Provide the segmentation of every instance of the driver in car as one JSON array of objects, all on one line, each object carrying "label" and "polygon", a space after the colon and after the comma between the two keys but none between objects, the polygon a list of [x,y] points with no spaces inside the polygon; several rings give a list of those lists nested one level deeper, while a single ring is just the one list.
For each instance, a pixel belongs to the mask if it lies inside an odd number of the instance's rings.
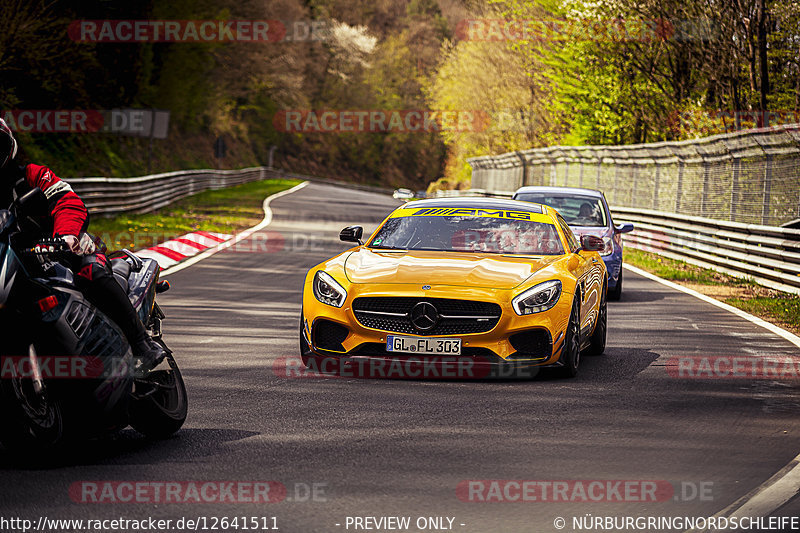
[{"label": "driver in car", "polygon": [[35,188],[41,189],[48,201],[49,217],[53,227],[52,236],[61,238],[78,257],[76,283],[86,297],[113,320],[122,330],[131,345],[134,356],[140,360],[143,368],[151,368],[160,362],[166,354],[161,346],[150,338],[126,294],[114,278],[103,249],[98,250],[95,239],[86,232],[89,222],[88,212],[83,202],[67,183],[55,175],[49,168],[33,164],[19,165],[16,160],[18,146],[11,130],[4,120],[0,118],[0,208],[6,208],[15,200]]},{"label": "driver in car", "polygon": [[598,222],[598,219],[594,208],[589,202],[584,202],[580,207],[578,215],[572,222],[572,224],[581,225],[592,225]]}]

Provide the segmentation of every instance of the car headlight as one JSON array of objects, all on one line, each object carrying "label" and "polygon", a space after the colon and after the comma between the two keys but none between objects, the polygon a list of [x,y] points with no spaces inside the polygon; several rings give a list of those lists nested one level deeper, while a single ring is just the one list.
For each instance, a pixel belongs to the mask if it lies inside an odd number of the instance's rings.
[{"label": "car headlight", "polygon": [[605,256],[609,255],[613,253],[614,249],[613,238],[605,236],[602,238],[604,246],[602,250],[599,252],[601,256]]},{"label": "car headlight", "polygon": [[524,315],[536,313],[551,309],[558,301],[562,291],[562,285],[560,280],[551,280],[539,284],[527,290],[515,297],[512,301],[512,306],[518,315]]},{"label": "car headlight", "polygon": [[322,270],[316,272],[313,283],[313,290],[315,297],[321,302],[336,307],[342,307],[347,296],[346,290],[331,276]]}]

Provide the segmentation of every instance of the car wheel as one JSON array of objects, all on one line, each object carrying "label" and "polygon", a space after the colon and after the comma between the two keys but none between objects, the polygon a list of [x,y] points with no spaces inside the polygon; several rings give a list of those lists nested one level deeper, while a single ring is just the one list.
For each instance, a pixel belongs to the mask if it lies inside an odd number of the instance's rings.
[{"label": "car wheel", "polygon": [[612,289],[607,291],[608,300],[615,301],[620,301],[622,295],[623,277],[623,273],[622,266],[620,266],[620,271],[616,286]]},{"label": "car wheel", "polygon": [[561,377],[569,378],[576,377],[580,361],[580,317],[578,301],[578,295],[576,294],[565,335],[564,343],[561,356],[559,360],[563,365],[558,372]]},{"label": "car wheel", "polygon": [[597,322],[593,333],[590,340],[590,345],[587,351],[587,355],[602,355],[604,352],[606,344],[607,328],[607,300],[606,296],[603,296],[599,305]]}]

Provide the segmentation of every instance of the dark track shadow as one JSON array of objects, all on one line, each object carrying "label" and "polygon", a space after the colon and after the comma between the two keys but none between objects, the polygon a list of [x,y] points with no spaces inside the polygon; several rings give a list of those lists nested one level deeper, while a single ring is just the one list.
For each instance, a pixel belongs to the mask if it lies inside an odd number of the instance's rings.
[{"label": "dark track shadow", "polygon": [[631,304],[653,302],[662,300],[666,297],[663,291],[653,292],[655,291],[645,291],[624,289],[620,301],[611,301],[607,304],[612,307],[615,307],[627,304]]},{"label": "dark track shadow", "polygon": [[0,470],[40,470],[89,465],[152,464],[167,463],[223,453],[222,446],[227,443],[244,439],[260,433],[250,431],[222,429],[183,429],[173,436],[162,440],[149,440],[130,428],[117,433],[84,441],[76,441],[52,451],[16,455],[8,450],[0,447]]}]

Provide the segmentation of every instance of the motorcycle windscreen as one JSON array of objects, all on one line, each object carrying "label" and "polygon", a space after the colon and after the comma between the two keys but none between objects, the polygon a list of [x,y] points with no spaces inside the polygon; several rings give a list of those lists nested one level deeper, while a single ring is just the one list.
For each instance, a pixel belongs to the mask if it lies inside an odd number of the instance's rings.
[{"label": "motorcycle windscreen", "polygon": [[144,324],[148,324],[149,316],[152,311],[155,300],[155,293],[160,271],[158,264],[155,260],[147,259],[143,259],[144,267],[138,272],[131,272],[129,279],[129,297],[140,318]]},{"label": "motorcycle windscreen", "polygon": [[20,283],[27,275],[22,264],[12,249],[4,243],[0,243],[0,308],[6,307],[12,301],[14,296],[19,290]]}]

